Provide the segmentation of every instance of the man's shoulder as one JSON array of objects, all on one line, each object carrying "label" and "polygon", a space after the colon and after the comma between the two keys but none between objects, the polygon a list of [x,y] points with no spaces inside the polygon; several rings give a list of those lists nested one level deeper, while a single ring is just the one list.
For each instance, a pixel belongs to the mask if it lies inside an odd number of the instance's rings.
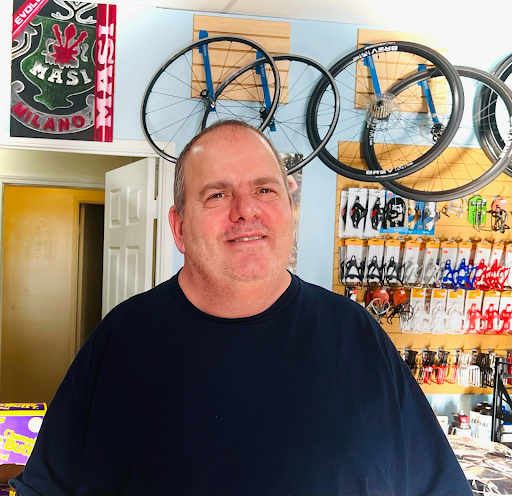
[{"label": "man's shoulder", "polygon": [[347,297],[343,295],[334,292],[325,288],[298,278],[300,282],[302,294],[305,302],[309,301],[317,306],[319,306],[323,309],[332,309],[341,312],[352,312],[363,316],[367,316],[367,313],[363,306]]}]

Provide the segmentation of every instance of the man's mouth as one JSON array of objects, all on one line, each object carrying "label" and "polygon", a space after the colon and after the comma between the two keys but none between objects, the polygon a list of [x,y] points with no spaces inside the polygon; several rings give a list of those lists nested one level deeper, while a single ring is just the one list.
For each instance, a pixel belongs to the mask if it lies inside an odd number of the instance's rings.
[{"label": "man's mouth", "polygon": [[250,237],[243,237],[231,240],[229,241],[232,242],[243,242],[261,239],[262,239],[266,236],[252,236]]}]

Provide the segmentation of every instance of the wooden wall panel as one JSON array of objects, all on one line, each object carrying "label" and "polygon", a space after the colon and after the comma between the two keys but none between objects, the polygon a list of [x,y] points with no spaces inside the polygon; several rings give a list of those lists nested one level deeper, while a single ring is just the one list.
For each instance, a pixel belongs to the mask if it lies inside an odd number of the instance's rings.
[{"label": "wooden wall panel", "polygon": [[[385,53],[386,67],[382,69],[383,63],[377,54],[373,57],[379,78],[382,93],[386,92],[389,87],[409,75],[418,71],[418,64],[425,64],[427,69],[434,66],[426,62],[424,58],[415,55],[402,52],[390,53]],[[367,45],[389,41],[409,41],[424,45],[432,48],[446,57],[447,53],[447,42],[442,37],[390,31],[358,29],[357,47],[361,48]],[[363,65],[365,61],[361,60],[356,63],[356,85],[355,108],[366,108],[369,99],[374,94],[369,68]],[[428,112],[427,104],[420,86],[414,85],[402,94],[410,103],[401,109],[405,112]],[[446,113],[446,92],[447,88],[444,78],[437,78],[438,84],[429,83],[437,113]]]},{"label": "wooden wall panel", "polygon": [[[193,41],[199,40],[199,31],[206,30],[210,36],[231,35],[249,39],[261,45],[273,55],[290,53],[291,35],[291,23],[287,22],[266,21],[214,16],[195,15],[193,26]],[[245,54],[241,44],[238,51],[228,42],[223,42],[215,45],[215,49],[209,49],[213,81],[221,81],[238,69],[255,60],[254,53]],[[197,95],[199,88],[205,88],[205,77],[202,57],[198,50],[194,50],[192,62],[192,96]],[[258,95],[257,80],[252,87],[230,91],[229,98],[242,101],[256,101],[261,100],[261,94]],[[288,69],[289,63],[285,61],[277,62],[281,81],[281,91],[280,100],[283,104],[287,102],[287,89],[291,84],[289,80]],[[270,71],[266,71],[269,82],[269,89],[272,97],[274,87],[273,76]],[[228,99],[221,95],[220,99]]]}]

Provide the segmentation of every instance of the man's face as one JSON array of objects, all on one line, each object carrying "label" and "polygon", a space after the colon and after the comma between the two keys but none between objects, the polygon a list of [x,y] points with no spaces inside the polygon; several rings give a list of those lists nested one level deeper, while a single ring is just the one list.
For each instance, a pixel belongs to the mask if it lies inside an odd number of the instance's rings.
[{"label": "man's face", "polygon": [[174,211],[174,217],[177,224],[173,229],[178,249],[185,254],[185,264],[197,275],[218,281],[249,281],[264,280],[284,272],[289,258],[292,242],[292,208],[278,163],[271,149],[265,141],[253,131],[234,127],[224,127],[210,133],[199,140],[189,154],[185,166],[185,203],[183,219],[179,219]]}]

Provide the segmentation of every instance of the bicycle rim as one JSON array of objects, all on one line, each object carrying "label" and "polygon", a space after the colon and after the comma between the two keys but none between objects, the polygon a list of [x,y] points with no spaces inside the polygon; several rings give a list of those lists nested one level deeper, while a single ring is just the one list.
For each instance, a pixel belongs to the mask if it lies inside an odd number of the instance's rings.
[{"label": "bicycle rim", "polygon": [[[215,97],[218,88],[226,78],[253,60],[261,58],[271,91],[267,114],[264,119],[259,121],[255,126],[262,130],[268,125],[278,104],[280,88],[279,70],[269,53],[259,44],[245,38],[230,36],[217,36],[203,39],[192,43],[175,54],[159,68],[151,80],[145,92],[141,108],[141,121],[144,134],[148,142],[159,155],[170,161],[176,161],[177,157],[170,151],[173,143],[178,143],[181,148],[200,132],[205,108],[213,109],[222,105],[229,105],[229,97],[222,101]],[[244,85],[240,85],[236,98],[241,101],[245,101],[248,106],[255,105],[257,101],[257,93],[260,89],[258,81],[249,81]],[[200,51],[207,52],[209,63],[205,65],[204,58]],[[244,116],[235,116],[243,121]]]},{"label": "bicycle rim", "polygon": [[[494,104],[493,97],[488,94],[483,92],[478,103],[484,109],[489,109],[487,126],[482,128],[479,136],[483,148],[488,156],[492,160],[496,160],[505,146],[505,141],[499,130],[495,119],[493,110]],[[495,69],[491,73],[503,81],[508,88],[512,89],[512,78],[510,77],[512,73],[512,55],[509,55],[499,63]],[[510,163],[505,170],[508,175],[512,177],[512,166]]]},{"label": "bicycle rim", "polygon": [[[471,97],[475,98],[475,104],[466,108],[458,131],[446,150],[434,161],[419,171],[401,179],[383,182],[383,186],[403,197],[421,201],[449,201],[472,193],[482,188],[503,172],[512,159],[512,149],[510,145],[512,106],[512,96],[510,92],[500,80],[484,71],[468,67],[456,67],[463,82],[464,92],[467,98]],[[503,135],[508,137],[507,142],[499,157],[490,161],[479,141],[482,127],[487,127],[490,115],[494,119],[498,128]],[[494,102],[493,114],[489,114],[489,108],[484,108],[478,103],[481,93],[486,91]],[[435,71],[425,71],[414,76],[413,84],[422,78],[436,78]]]},{"label": "bicycle rim", "polygon": [[[278,104],[270,122],[263,131],[279,151],[287,151],[285,163],[288,175],[296,172],[310,162],[329,139],[334,131],[339,113],[339,96],[337,87],[329,71],[314,60],[298,55],[285,54],[272,56],[281,74],[281,92]],[[216,113],[206,109],[202,124],[203,128],[224,117],[234,117],[241,115],[250,121],[257,121],[262,118],[262,112],[265,108],[264,94],[259,93],[260,106],[249,107],[245,102],[238,102],[230,97],[229,108],[219,104]],[[328,81],[324,99],[320,104],[322,106],[320,143],[313,147],[307,136],[306,123],[307,104],[313,90],[324,77]],[[239,88],[240,84],[248,80],[254,80],[259,77],[255,72],[259,69],[261,61],[257,60],[238,70],[220,85],[216,94],[216,98],[228,97]]]},{"label": "bicycle rim", "polygon": [[[423,167],[442,152],[456,132],[462,115],[464,97],[458,73],[445,58],[430,48],[410,42],[385,42],[359,49],[344,57],[330,69],[338,85],[341,105],[340,116],[335,132],[319,156],[326,165],[338,173],[356,180],[369,181],[383,181],[393,178],[402,177]],[[436,115],[441,125],[434,136],[430,132],[432,117],[424,101],[421,87],[412,87],[409,94],[398,97],[388,91],[399,82],[417,71],[424,65],[428,68],[437,68],[444,78],[450,93],[440,102],[435,94]],[[326,85],[321,82],[314,92],[308,108],[308,135],[312,143],[318,143],[318,123],[319,103]],[[379,96],[364,61],[368,55],[372,55],[376,67],[375,71],[381,87]],[[373,154],[366,153],[364,158],[373,163],[370,168],[361,157],[362,130],[367,127],[371,130],[371,142],[362,144],[367,150],[373,150]]]}]

